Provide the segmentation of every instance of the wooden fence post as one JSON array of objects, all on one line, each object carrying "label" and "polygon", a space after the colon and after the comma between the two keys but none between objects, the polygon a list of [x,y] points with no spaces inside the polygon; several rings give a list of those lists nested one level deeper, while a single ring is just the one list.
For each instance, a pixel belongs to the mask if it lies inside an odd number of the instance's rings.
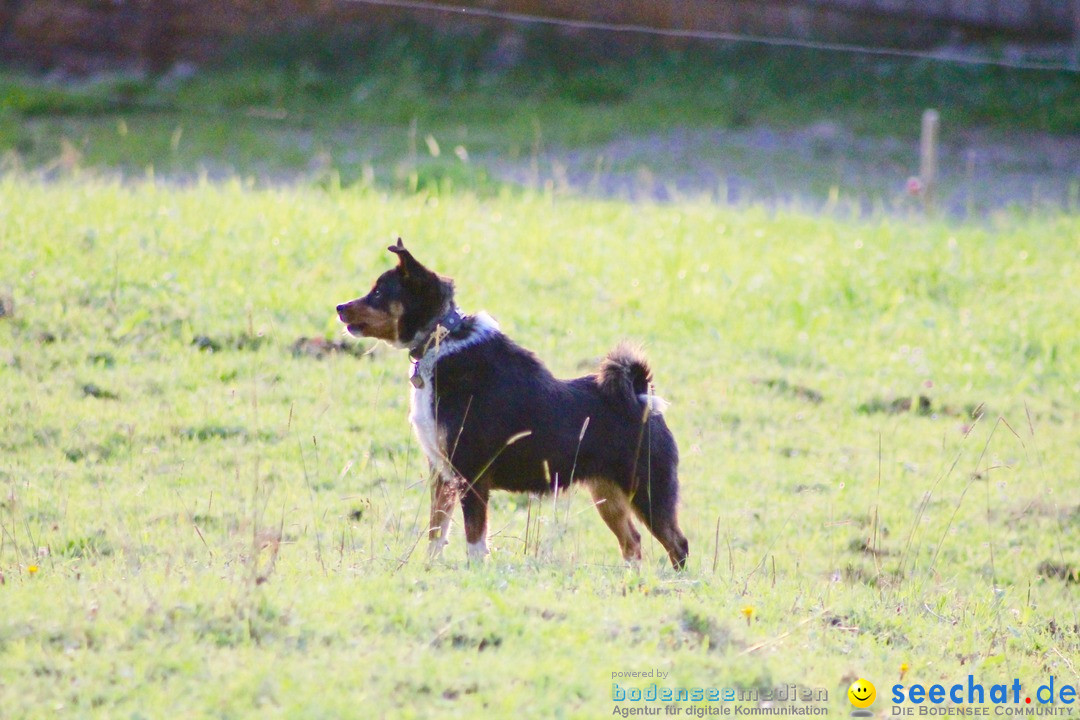
[{"label": "wooden fence post", "polygon": [[932,207],[936,181],[938,160],[939,112],[933,109],[926,109],[922,116],[920,147],[920,178],[925,207],[928,211]]},{"label": "wooden fence post", "polygon": [[1072,21],[1073,25],[1072,40],[1072,49],[1070,63],[1073,68],[1080,68],[1080,0],[1073,0],[1072,7]]}]

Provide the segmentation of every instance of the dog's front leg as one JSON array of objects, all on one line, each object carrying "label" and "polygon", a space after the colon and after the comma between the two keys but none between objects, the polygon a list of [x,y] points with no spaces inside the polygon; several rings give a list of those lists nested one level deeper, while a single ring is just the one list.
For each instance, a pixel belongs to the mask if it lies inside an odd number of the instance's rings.
[{"label": "dog's front leg", "polygon": [[489,495],[489,488],[486,482],[481,481],[477,484],[466,482],[461,498],[467,544],[467,554],[470,562],[483,562],[489,552],[487,544],[487,507]]},{"label": "dog's front leg", "polygon": [[434,480],[431,487],[431,501],[429,531],[429,546],[428,550],[429,560],[437,559],[448,542],[448,537],[455,500],[455,495],[453,483],[446,481],[439,472],[434,472]]}]

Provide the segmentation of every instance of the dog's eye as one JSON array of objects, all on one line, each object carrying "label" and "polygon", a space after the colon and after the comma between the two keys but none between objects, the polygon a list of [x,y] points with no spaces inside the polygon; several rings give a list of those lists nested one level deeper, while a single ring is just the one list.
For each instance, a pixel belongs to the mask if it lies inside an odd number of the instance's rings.
[{"label": "dog's eye", "polygon": [[382,293],[382,289],[376,288],[372,291],[371,296],[373,299],[377,299],[381,297]]}]

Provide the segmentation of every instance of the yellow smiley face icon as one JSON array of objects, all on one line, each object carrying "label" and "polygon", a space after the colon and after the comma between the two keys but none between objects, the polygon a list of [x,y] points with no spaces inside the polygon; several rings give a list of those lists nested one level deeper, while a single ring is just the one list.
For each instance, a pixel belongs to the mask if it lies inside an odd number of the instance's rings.
[{"label": "yellow smiley face icon", "polygon": [[876,699],[876,688],[872,683],[865,679],[860,678],[853,683],[848,690],[848,698],[852,705],[858,708],[866,708],[872,705]]}]

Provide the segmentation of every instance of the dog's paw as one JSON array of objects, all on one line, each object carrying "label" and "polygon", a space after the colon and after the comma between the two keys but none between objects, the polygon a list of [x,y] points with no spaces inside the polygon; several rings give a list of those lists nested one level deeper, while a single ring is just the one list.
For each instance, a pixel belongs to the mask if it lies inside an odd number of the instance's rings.
[{"label": "dog's paw", "polygon": [[444,548],[448,545],[448,541],[444,538],[437,538],[429,541],[428,550],[428,561],[431,562],[437,560],[441,555]]},{"label": "dog's paw", "polygon": [[467,556],[470,563],[483,563],[490,553],[485,539],[475,543],[467,543]]}]

